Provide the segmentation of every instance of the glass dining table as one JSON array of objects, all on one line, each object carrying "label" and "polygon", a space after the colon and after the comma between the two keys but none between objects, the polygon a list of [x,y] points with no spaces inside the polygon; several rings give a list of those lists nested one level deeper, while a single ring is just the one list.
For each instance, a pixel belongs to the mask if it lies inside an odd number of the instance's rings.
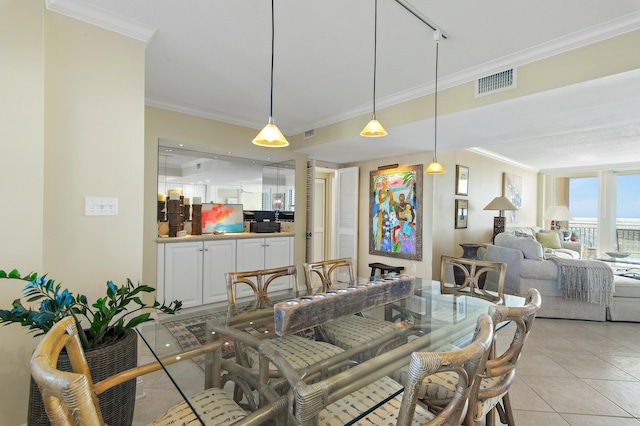
[{"label": "glass dining table", "polygon": [[[277,347],[269,345],[271,339],[277,338],[282,332],[274,327],[274,306],[291,300],[298,301],[308,295],[286,291],[281,291],[269,296],[269,302],[264,306],[257,306],[254,300],[239,301],[233,306],[226,305],[213,306],[161,318],[138,326],[137,331],[148,348],[158,360],[165,360],[180,356],[183,352],[203,344],[211,344],[212,340],[221,341],[222,350],[215,351],[226,359],[237,359],[236,342],[231,336],[241,334],[251,342],[267,342],[263,344],[255,343],[256,349],[267,351],[272,350],[275,354],[266,354],[269,359],[278,361],[277,366],[284,373],[293,371],[298,383],[321,383],[326,377],[328,365],[340,366],[332,372],[348,379],[351,372],[361,379],[357,382],[365,385],[408,365],[412,351],[440,351],[463,347],[471,342],[479,315],[488,312],[489,306],[494,303],[509,306],[523,306],[525,298],[511,295],[494,294],[494,300],[455,294],[442,294],[439,281],[411,278],[416,284],[410,295],[363,310],[358,315],[397,324],[392,336],[381,336],[376,342],[356,348],[300,370],[295,370],[277,355]],[[211,360],[202,358],[163,365],[166,374],[187,402],[188,397],[219,382],[212,374]],[[283,379],[277,380],[271,379],[280,392],[296,385]],[[371,410],[385,402],[388,396],[381,396],[381,400],[371,401]],[[366,350],[370,356],[363,362],[358,355]],[[318,338],[318,333],[307,332],[306,338]],[[392,341],[402,338],[402,344],[388,345]],[[372,350],[373,343],[379,345],[379,350]],[[187,370],[179,364],[190,363]],[[349,364],[349,358],[360,360]],[[346,282],[343,287],[354,287]],[[293,388],[293,393],[302,390]]]}]

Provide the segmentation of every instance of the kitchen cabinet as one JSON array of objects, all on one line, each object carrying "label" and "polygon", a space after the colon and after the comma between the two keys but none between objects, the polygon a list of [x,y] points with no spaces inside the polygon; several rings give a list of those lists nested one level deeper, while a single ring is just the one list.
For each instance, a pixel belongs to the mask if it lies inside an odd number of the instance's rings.
[{"label": "kitchen cabinet", "polygon": [[164,248],[164,297],[166,301],[181,300],[184,308],[192,307],[227,300],[226,283],[224,273],[235,270],[236,240],[222,240],[218,241],[183,242],[172,244],[166,244]]},{"label": "kitchen cabinet", "polygon": [[[269,237],[263,238],[242,239],[237,241],[237,271],[250,271],[292,265],[293,263],[293,237]],[[271,291],[291,288],[292,285],[290,277],[283,277],[271,283],[269,287]],[[236,298],[253,297],[253,292],[249,286],[238,285],[236,289]]]},{"label": "kitchen cabinet", "polygon": [[[157,297],[166,301],[181,300],[184,308],[195,307],[208,304],[228,301],[225,273],[233,271],[246,271],[293,265],[293,235],[261,237],[256,234],[243,234],[237,238],[210,236],[188,237],[181,240],[158,240]],[[292,285],[291,278],[283,278],[270,284],[270,290],[289,289]],[[254,297],[252,290],[248,287],[237,290],[236,298]]]}]

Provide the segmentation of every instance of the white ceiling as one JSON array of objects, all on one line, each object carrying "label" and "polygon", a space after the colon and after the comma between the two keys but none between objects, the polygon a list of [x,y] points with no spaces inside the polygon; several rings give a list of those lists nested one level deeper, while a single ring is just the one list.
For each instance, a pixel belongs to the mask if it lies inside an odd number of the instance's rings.
[{"label": "white ceiling", "polygon": [[[52,10],[148,41],[146,53],[146,104],[260,129],[269,117],[270,1],[148,0],[47,0],[47,6]],[[640,163],[640,70],[438,118],[438,150],[443,151],[476,147],[537,170],[590,167],[611,164]],[[290,135],[370,112],[372,98],[374,1],[370,0],[275,0],[274,119],[283,132]],[[640,0],[578,0],[523,2],[460,0],[456,1],[404,0],[441,28],[450,37],[440,45],[439,88],[459,84],[508,67],[516,66],[640,28]],[[394,0],[378,0],[377,109],[433,92],[434,77],[434,33]],[[302,150],[314,159],[342,163],[385,157],[390,142],[397,146],[396,154],[432,150],[432,137],[427,142],[421,134],[432,134],[433,120],[390,129],[387,137],[375,140],[356,137]]]}]

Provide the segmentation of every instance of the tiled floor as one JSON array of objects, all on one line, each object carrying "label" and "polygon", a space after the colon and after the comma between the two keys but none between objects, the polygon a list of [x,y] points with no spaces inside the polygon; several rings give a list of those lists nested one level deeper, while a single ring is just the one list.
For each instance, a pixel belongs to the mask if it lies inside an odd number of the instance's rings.
[{"label": "tiled floor", "polygon": [[[516,373],[517,379],[511,391],[512,406],[518,426],[554,426],[558,425],[587,426],[596,425],[619,426],[640,426],[640,324],[560,320],[537,318]],[[180,397],[162,372],[144,376],[144,388],[145,396],[137,401],[134,425],[143,425],[158,417],[162,412],[175,403],[180,401]],[[194,363],[180,363],[185,365],[185,374],[194,373],[189,369],[197,368]],[[141,343],[141,354],[144,359],[148,354]]]}]

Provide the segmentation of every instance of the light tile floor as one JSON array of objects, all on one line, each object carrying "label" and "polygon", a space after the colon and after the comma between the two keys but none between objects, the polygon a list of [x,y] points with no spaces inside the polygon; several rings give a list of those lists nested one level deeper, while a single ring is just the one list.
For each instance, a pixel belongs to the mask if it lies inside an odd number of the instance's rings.
[{"label": "light tile floor", "polygon": [[[517,378],[510,393],[515,418],[518,426],[589,426],[593,425],[622,426],[640,426],[640,324],[562,320],[538,318],[524,350],[517,372]],[[168,408],[182,399],[163,372],[143,376],[145,396],[137,401],[133,426],[147,424],[159,416]],[[141,360],[145,362],[152,359],[141,341],[140,346]],[[198,374],[193,368],[199,368],[193,363],[186,361],[184,374]],[[505,346],[508,333],[499,333],[503,338],[498,342]]]}]

